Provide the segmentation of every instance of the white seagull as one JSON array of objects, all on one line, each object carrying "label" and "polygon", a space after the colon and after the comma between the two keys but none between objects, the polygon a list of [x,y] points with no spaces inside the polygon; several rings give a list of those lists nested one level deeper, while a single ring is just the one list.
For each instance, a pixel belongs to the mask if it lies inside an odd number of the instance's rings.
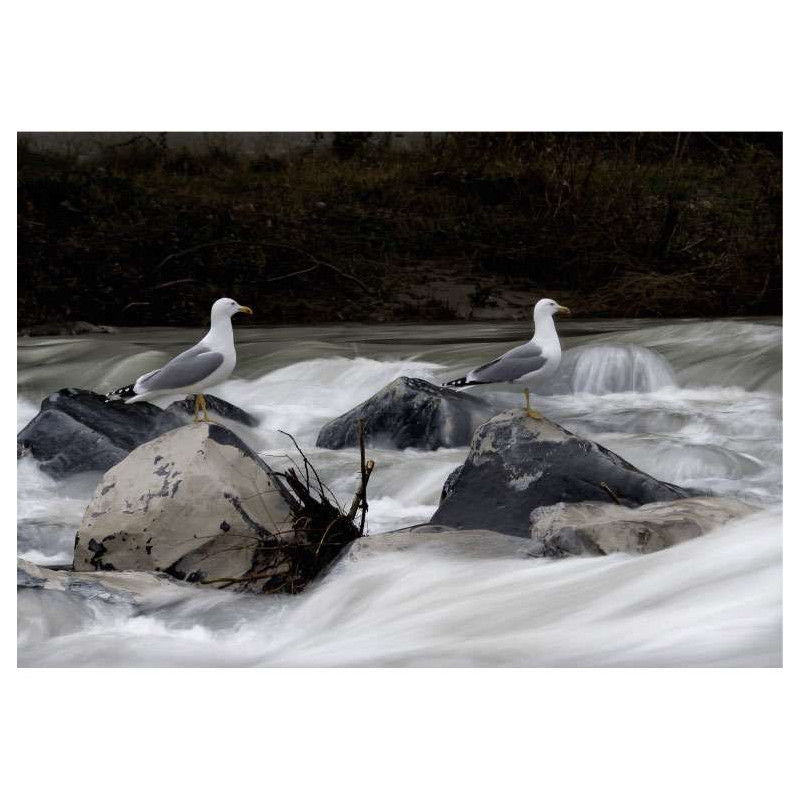
[{"label": "white seagull", "polygon": [[533,310],[534,333],[530,341],[510,350],[494,360],[472,370],[465,376],[448,382],[442,385],[449,387],[467,387],[473,385],[501,383],[515,383],[524,385],[527,415],[535,419],[541,419],[542,415],[530,407],[530,388],[546,382],[558,369],[561,359],[561,348],[553,317],[557,313],[571,314],[570,309],[560,305],[551,299],[546,298],[538,301]]},{"label": "white seagull", "polygon": [[140,376],[134,383],[114,390],[107,395],[107,401],[122,399],[128,404],[152,399],[162,395],[183,393],[196,395],[194,421],[199,422],[198,415],[202,409],[204,421],[209,422],[203,390],[225,381],[232,373],[236,364],[236,355],[231,318],[236,313],[254,314],[252,309],[229,298],[221,298],[212,305],[210,330],[197,344],[177,356],[160,368]]}]

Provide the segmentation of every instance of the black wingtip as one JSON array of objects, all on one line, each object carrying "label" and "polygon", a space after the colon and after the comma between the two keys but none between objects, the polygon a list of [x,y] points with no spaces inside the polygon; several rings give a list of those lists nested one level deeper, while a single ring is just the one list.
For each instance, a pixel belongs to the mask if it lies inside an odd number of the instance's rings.
[{"label": "black wingtip", "polygon": [[106,402],[112,402],[130,397],[135,395],[134,388],[134,383],[126,386],[115,389],[106,394]]},{"label": "black wingtip", "polygon": [[471,381],[465,376],[464,376],[442,384],[442,387],[451,388],[459,388],[482,384],[487,382],[479,381]]}]

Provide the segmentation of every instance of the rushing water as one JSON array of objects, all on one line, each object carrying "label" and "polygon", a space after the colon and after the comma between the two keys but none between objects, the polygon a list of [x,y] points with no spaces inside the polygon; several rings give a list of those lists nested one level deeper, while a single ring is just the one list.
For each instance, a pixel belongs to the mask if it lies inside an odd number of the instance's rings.
[{"label": "rushing water", "polygon": [[[683,545],[653,555],[547,560],[482,559],[418,551],[388,554],[342,565],[300,597],[253,597],[187,587],[164,596],[156,593],[140,606],[25,588],[18,591],[18,663],[28,665],[571,665],[776,665],[781,663],[781,327],[775,322],[716,321],[559,323],[565,354],[560,374],[536,406],[565,427],[595,439],[660,479],[746,499],[764,510]],[[238,376],[214,392],[258,416],[259,428],[236,431],[277,467],[290,451],[280,429],[293,433],[339,499],[349,499],[356,486],[357,452],[316,450],[313,442],[322,423],[346,411],[401,374],[440,381],[493,356],[529,335],[522,325],[457,324],[448,325],[237,328]],[[75,384],[104,392],[156,367],[199,337],[195,330],[137,329],[110,336],[20,339],[18,354],[18,428],[34,416],[42,398],[52,390]],[[25,558],[44,565],[70,562],[74,534],[100,474],[86,474],[55,482],[24,458],[18,465],[18,550]],[[378,466],[370,483],[370,534],[426,521],[435,509],[445,477],[466,458],[466,448],[433,452],[372,450]],[[522,402],[518,391],[474,388],[501,407]]]}]

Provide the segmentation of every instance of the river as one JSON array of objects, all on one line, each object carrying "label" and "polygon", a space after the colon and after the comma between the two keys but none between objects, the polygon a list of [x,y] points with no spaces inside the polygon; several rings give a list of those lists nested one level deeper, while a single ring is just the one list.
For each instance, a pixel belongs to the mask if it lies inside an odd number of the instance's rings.
[{"label": "river", "polygon": [[[565,352],[562,373],[535,406],[572,431],[589,436],[660,479],[745,499],[762,510],[700,538],[656,554],[558,560],[483,560],[445,554],[395,553],[341,565],[306,593],[295,597],[253,597],[187,587],[182,598],[153,596],[140,606],[35,589],[18,589],[18,664],[34,666],[776,666],[782,662],[781,419],[781,320],[579,320],[558,322]],[[355,450],[327,451],[313,447],[319,428],[402,374],[440,382],[493,357],[531,334],[523,324],[462,323],[431,325],[359,325],[284,327],[235,326],[239,361],[234,378],[213,392],[258,416],[258,429],[235,428],[269,462],[279,467],[290,451],[280,429],[293,433],[339,499],[347,501],[356,487],[358,456]],[[67,385],[106,391],[154,368],[201,337],[199,329],[142,328],[86,337],[21,338],[18,343],[18,431],[35,415],[43,396]],[[48,478],[27,458],[18,462],[18,553],[42,565],[70,562],[74,535],[100,474],[86,474],[59,481]],[[371,450],[377,466],[370,484],[369,534],[427,521],[435,509],[445,477],[466,458],[466,447],[432,452]],[[521,392],[480,386],[472,390],[505,407],[522,403]]]}]

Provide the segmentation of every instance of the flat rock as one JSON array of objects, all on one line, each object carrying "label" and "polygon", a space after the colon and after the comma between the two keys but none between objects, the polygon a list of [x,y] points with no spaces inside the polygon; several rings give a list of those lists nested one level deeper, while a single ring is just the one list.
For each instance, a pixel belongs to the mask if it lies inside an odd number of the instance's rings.
[{"label": "flat rock", "polygon": [[603,555],[616,552],[641,554],[654,552],[702,535],[729,521],[756,512],[756,507],[736,499],[727,497],[694,497],[648,504],[633,508],[596,502],[562,503],[536,509],[531,516],[531,535],[534,540],[533,555],[556,557],[570,555]]},{"label": "flat rock", "polygon": [[316,442],[316,446],[332,449],[358,446],[358,418],[365,418],[365,439],[367,446],[403,449],[410,447],[428,450],[466,446],[470,441],[475,428],[493,415],[495,409],[483,399],[432,384],[417,378],[399,377],[360,405],[343,415],[329,422],[321,429]]},{"label": "flat rock", "polygon": [[160,599],[165,600],[165,592],[177,598],[185,596],[187,585],[161,573],[129,571],[119,572],[76,572],[69,570],[56,570],[37,565],[18,557],[17,566],[17,589],[37,589],[59,591],[75,594],[87,599],[96,599],[115,604],[139,604],[152,598],[154,592],[158,592]]},{"label": "flat rock", "polygon": [[[85,471],[105,471],[122,460],[132,450],[147,441],[185,424],[190,417],[187,407],[193,412],[193,399],[175,402],[166,411],[146,402],[127,404],[123,402],[107,402],[103,395],[81,389],[65,388],[46,397],[37,415],[17,436],[18,456],[32,456],[43,471],[55,478]],[[219,416],[248,425],[256,425],[256,420],[240,409],[218,398],[206,395],[208,408]]]},{"label": "flat rock", "polygon": [[644,504],[684,498],[694,494],[688,490],[657,480],[595,442],[579,437],[547,419],[534,420],[522,410],[511,410],[499,414],[481,426],[475,433],[467,459],[457,474],[448,479],[442,500],[430,523],[463,529],[484,528],[516,536],[530,537],[532,512],[543,506],[588,501],[607,504],[614,503],[633,508]]},{"label": "flat rock", "polygon": [[365,536],[351,543],[341,556],[342,560],[357,561],[393,553],[413,551],[470,559],[509,558],[524,558],[539,555],[537,543],[521,541],[519,537],[504,534],[489,530],[462,530],[436,525],[420,525],[401,530]]}]

